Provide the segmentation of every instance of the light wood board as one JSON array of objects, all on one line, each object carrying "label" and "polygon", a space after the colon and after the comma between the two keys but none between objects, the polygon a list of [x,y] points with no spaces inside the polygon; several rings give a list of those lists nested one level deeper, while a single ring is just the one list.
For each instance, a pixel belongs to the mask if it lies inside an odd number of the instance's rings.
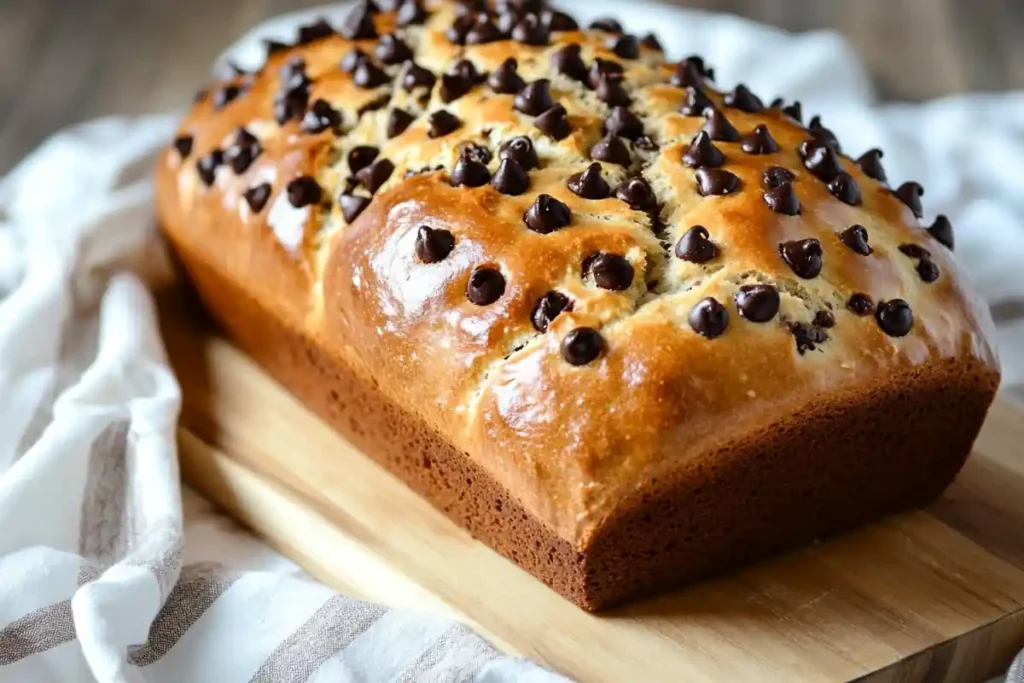
[{"label": "light wood board", "polygon": [[928,509],[902,514],[714,580],[601,615],[586,614],[471,537],[319,420],[236,349],[207,327],[176,312],[164,314],[165,340],[184,392],[180,450],[184,479],[320,579],[346,593],[400,606],[435,611],[466,621],[501,648],[528,656],[581,681],[917,681],[971,683],[1003,671],[1024,642],[1024,459],[1017,456],[1024,441],[1024,412],[1004,400],[996,403],[968,466],[943,498]]}]

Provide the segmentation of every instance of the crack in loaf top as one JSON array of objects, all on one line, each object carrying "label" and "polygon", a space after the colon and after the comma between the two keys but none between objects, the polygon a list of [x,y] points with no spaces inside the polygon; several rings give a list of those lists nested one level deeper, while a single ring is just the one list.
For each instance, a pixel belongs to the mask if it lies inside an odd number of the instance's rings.
[{"label": "crack in loaf top", "polygon": [[297,282],[296,317],[316,335],[339,334],[350,357],[402,405],[417,412],[470,453],[497,453],[480,460],[529,507],[566,536],[578,536],[601,516],[615,492],[691,453],[765,424],[825,391],[868,386],[888,373],[967,353],[994,364],[986,336],[989,320],[958,282],[950,223],[940,215],[929,228],[922,224],[921,187],[912,182],[890,187],[877,149],[852,159],[816,116],[804,125],[800,103],[767,102],[741,84],[725,92],[715,87],[713,69],[696,56],[668,63],[656,38],[632,36],[611,19],[581,29],[571,17],[537,2],[404,2],[389,10],[363,2],[336,28],[323,20],[299,29],[295,45],[269,43],[266,65],[257,73],[240,73],[202,93],[166,156],[184,212],[215,211],[254,241],[281,251]]}]

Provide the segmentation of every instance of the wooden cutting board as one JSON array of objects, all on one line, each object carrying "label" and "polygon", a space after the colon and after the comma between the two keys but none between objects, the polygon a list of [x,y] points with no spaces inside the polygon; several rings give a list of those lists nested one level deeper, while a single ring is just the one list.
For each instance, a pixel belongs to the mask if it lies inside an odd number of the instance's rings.
[{"label": "wooden cutting board", "polygon": [[1024,459],[1017,456],[1024,441],[1024,412],[1004,400],[997,402],[966,469],[942,499],[925,510],[906,513],[672,594],[599,615],[582,612],[520,569],[476,541],[318,419],[195,314],[168,300],[161,303],[165,340],[184,393],[179,451],[184,479],[321,580],[343,592],[394,605],[439,612],[467,622],[501,648],[525,655],[580,681],[915,681],[971,683],[1004,671],[1024,640]]}]

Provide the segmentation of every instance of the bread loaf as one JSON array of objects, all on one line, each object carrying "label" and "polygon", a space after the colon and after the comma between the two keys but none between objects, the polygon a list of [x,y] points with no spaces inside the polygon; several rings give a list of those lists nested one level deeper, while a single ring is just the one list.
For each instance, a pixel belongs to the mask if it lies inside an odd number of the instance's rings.
[{"label": "bread loaf", "polygon": [[712,68],[696,56],[669,63],[655,38],[629,35],[612,19],[586,27],[535,0],[454,3],[405,0],[389,10],[364,2],[337,27],[322,21],[301,28],[293,45],[269,43],[266,64],[256,73],[240,72],[201,94],[158,165],[159,222],[209,310],[238,344],[327,421],[479,538],[585,609],[595,609],[730,567],[937,496],[963,464],[999,382],[988,311],[970,290],[952,257],[953,231],[941,215],[926,228],[918,183],[889,184],[877,149],[853,159],[816,116],[805,124],[799,103],[763,100],[745,87],[717,88]]}]

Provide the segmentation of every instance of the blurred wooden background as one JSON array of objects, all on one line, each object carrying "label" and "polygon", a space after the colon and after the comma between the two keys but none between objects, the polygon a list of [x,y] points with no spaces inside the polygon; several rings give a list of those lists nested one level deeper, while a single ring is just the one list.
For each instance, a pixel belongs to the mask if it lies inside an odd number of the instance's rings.
[{"label": "blurred wooden background", "polygon": [[[324,0],[0,0],[0,174],[8,169],[50,133],[69,123],[103,114],[153,112],[181,107],[205,79],[210,63],[219,50],[263,18],[291,9],[323,4]],[[735,13],[796,31],[827,27],[845,32],[868,66],[882,95],[888,99],[917,100],[965,90],[998,90],[1024,87],[1024,0],[675,0],[678,4]]]}]

